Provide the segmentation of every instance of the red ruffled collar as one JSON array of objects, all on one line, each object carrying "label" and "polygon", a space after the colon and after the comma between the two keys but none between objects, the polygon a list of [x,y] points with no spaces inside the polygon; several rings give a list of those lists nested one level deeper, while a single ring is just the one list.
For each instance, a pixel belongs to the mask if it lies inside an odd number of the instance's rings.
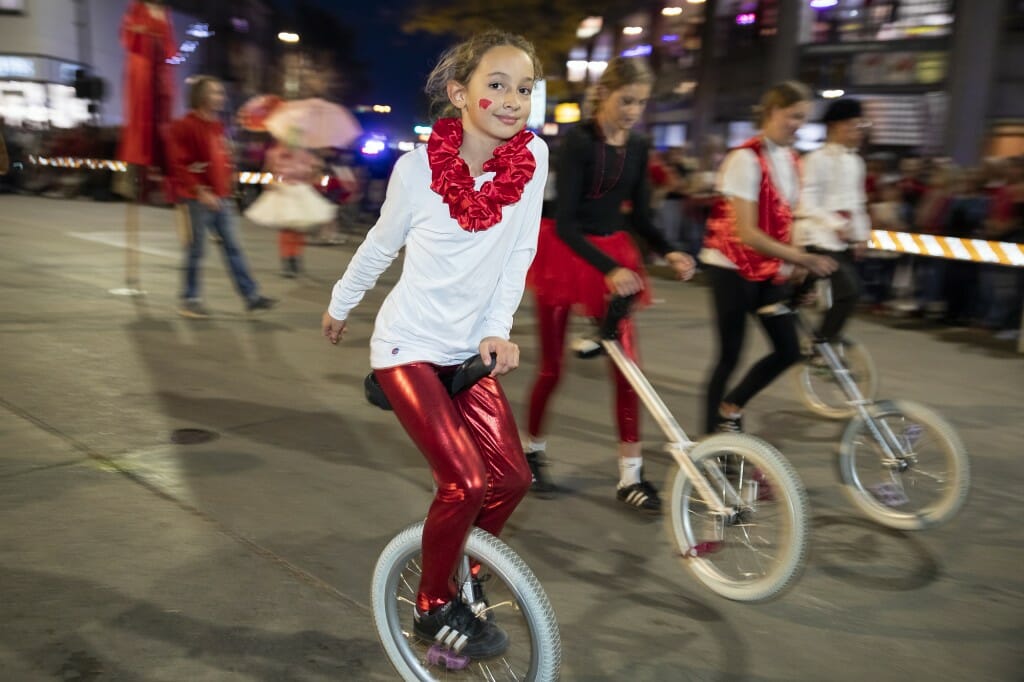
[{"label": "red ruffled collar", "polygon": [[427,145],[427,154],[432,175],[431,189],[440,195],[449,208],[451,217],[464,229],[471,232],[486,230],[502,220],[502,208],[520,201],[526,183],[533,177],[536,166],[535,158],[527,147],[534,134],[525,129],[495,149],[493,157],[483,164],[483,171],[494,171],[495,177],[477,190],[467,164],[459,155],[463,137],[462,120],[454,118],[442,118],[437,121]]}]

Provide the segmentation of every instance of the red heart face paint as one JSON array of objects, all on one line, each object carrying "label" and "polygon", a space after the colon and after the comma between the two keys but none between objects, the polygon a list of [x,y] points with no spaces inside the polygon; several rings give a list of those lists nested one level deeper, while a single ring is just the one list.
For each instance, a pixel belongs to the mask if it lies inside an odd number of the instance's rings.
[{"label": "red heart face paint", "polygon": [[479,105],[481,109],[486,110],[493,104],[492,100],[487,99],[483,98],[479,100]]}]

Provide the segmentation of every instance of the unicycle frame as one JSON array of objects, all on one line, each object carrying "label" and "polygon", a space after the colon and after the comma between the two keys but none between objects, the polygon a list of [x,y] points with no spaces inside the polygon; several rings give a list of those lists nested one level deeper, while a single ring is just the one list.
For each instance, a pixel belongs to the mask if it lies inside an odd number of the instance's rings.
[{"label": "unicycle frame", "polygon": [[618,324],[628,316],[632,298],[614,297],[609,305],[609,312],[600,329],[599,342],[605,352],[636,392],[667,438],[665,449],[691,481],[713,514],[726,518],[733,518],[738,510],[751,506],[741,498],[719,467],[707,467],[706,472],[715,482],[720,489],[726,491],[727,499],[723,498],[701,472],[688,454],[697,444],[688,436],[635,362],[627,356],[618,338]]}]

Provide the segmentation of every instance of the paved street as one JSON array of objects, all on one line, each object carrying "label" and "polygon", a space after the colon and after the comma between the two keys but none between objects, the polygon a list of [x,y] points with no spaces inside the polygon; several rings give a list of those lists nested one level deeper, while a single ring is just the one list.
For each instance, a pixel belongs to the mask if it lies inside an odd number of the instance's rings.
[{"label": "paved street", "polygon": [[[391,415],[364,404],[362,388],[373,316],[399,269],[389,271],[353,316],[345,345],[331,348],[318,333],[320,313],[355,244],[310,249],[307,276],[293,282],[277,277],[275,233],[245,224],[245,245],[265,294],[282,299],[279,308],[255,318],[245,314],[214,249],[207,259],[205,286],[213,320],[187,321],[173,312],[181,273],[172,212],[159,209],[142,210],[142,285],[148,295],[134,299],[108,293],[123,284],[124,205],[0,196],[0,342],[4,351],[0,380],[0,678],[7,680],[394,680],[375,635],[368,606],[371,568],[389,537],[424,514],[431,493],[427,468]],[[796,587],[774,602],[754,606],[728,602],[703,589],[674,558],[661,521],[633,513],[613,498],[617,473],[605,361],[573,361],[554,408],[549,444],[554,476],[571,491],[555,500],[527,499],[513,517],[505,538],[535,571],[549,594],[562,629],[565,680],[1018,681],[1024,677],[1024,527],[1011,521],[1024,508],[1023,421],[1024,357],[965,331],[918,330],[915,323],[858,318],[850,331],[871,349],[883,378],[881,396],[918,400],[938,409],[957,427],[972,456],[973,486],[967,507],[947,526],[918,533],[890,532],[860,517],[838,489],[834,460],[842,424],[816,419],[802,408],[787,377],[754,401],[748,412],[747,429],[774,443],[797,467],[809,492],[814,521],[808,567]],[[705,287],[658,280],[656,305],[639,316],[645,371],[684,427],[696,428],[700,388],[712,351]],[[503,382],[514,404],[521,408],[536,360],[532,313],[526,302],[513,332],[523,349],[523,367]],[[645,420],[649,476],[663,482],[669,472],[653,421]],[[175,429],[206,429],[215,438],[195,445],[171,442]],[[754,332],[747,359],[764,348]]]}]

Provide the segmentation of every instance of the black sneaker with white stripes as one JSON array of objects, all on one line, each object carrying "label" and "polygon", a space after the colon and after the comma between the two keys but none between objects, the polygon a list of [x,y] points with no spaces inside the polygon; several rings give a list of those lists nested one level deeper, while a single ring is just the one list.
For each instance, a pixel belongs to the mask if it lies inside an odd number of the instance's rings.
[{"label": "black sneaker with white stripes", "polygon": [[720,415],[716,427],[716,432],[723,433],[743,433],[742,420],[742,416],[728,417]]},{"label": "black sneaker with white stripes", "polygon": [[658,492],[654,486],[646,480],[627,486],[618,488],[617,493],[617,498],[624,503],[640,510],[656,513],[661,512],[661,502]]},{"label": "black sneaker with white stripes", "polygon": [[468,605],[458,598],[453,600],[427,613],[416,611],[413,630],[418,639],[430,643],[435,642],[455,652],[473,659],[487,658],[499,655],[507,649],[509,641],[508,635],[491,621],[479,618]]}]

